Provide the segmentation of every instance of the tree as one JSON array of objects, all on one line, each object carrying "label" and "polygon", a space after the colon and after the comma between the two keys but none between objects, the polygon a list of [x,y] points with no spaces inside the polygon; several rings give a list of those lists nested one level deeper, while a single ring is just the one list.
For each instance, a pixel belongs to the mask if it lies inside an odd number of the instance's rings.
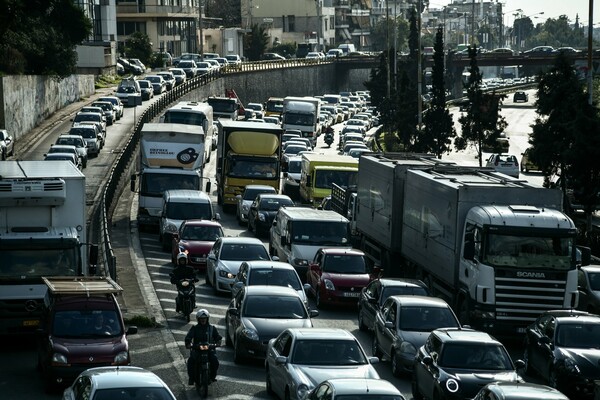
[{"label": "tree", "polygon": [[296,44],[292,42],[278,43],[276,38],[276,42],[272,45],[274,46],[270,49],[270,53],[271,52],[277,53],[287,58],[289,58],[289,56],[294,55],[296,51]]},{"label": "tree", "polygon": [[77,56],[75,46],[83,42],[89,36],[92,31],[91,21],[85,15],[82,8],[71,0],[33,0],[29,1],[3,0],[0,4],[0,71],[18,74],[22,73],[66,77],[76,71]]},{"label": "tree", "polygon": [[143,63],[147,65],[151,65],[153,51],[151,42],[147,34],[137,31],[132,33],[126,41],[124,46],[125,54],[127,58],[138,58]]},{"label": "tree", "polygon": [[529,17],[522,17],[515,20],[513,24],[513,31],[516,38],[517,48],[521,48],[525,41],[529,38],[533,31],[534,27],[532,22]]},{"label": "tree", "polygon": [[206,16],[219,20],[218,25],[225,27],[237,27],[241,26],[241,4],[240,0],[210,0],[206,2],[205,11]]},{"label": "tree", "polygon": [[[396,46],[400,49],[405,49],[407,46],[407,41],[409,29],[408,21],[406,21],[402,16],[395,19],[392,18],[388,19],[384,18],[378,21],[371,29],[370,35],[373,46],[373,50],[378,51],[385,51],[389,46]],[[396,32],[396,36],[394,39],[394,32]],[[389,45],[388,42],[388,33],[389,35]]]},{"label": "tree", "polygon": [[413,6],[409,11],[409,35],[408,39],[409,53],[409,59],[416,60],[418,56],[419,38],[420,33],[419,31],[417,15],[416,9]]},{"label": "tree", "polygon": [[494,93],[483,93],[481,89],[482,76],[478,67],[477,60],[478,50],[476,44],[469,48],[470,66],[469,70],[470,74],[467,86],[467,96],[469,103],[467,113],[462,115],[459,119],[462,127],[461,135],[455,139],[455,146],[457,150],[464,150],[468,145],[475,146],[479,162],[479,166],[482,166],[482,153],[484,148],[489,148],[494,152],[501,152],[501,146],[498,140],[501,136],[507,124],[504,118],[500,116],[499,111],[501,101],[505,96]]},{"label": "tree", "polygon": [[555,47],[562,47],[566,46],[575,47],[587,47],[587,36],[582,28],[578,24],[572,25],[567,16],[562,15],[555,19],[551,18],[547,19],[543,24],[538,24],[535,28],[532,35],[527,39],[526,43],[529,48],[542,45],[549,45]]},{"label": "tree", "polygon": [[600,188],[600,118],[598,109],[588,104],[587,95],[584,89],[584,83],[578,80],[577,73],[564,54],[559,54],[553,67],[546,73],[541,75],[538,84],[538,98],[535,104],[538,113],[529,142],[532,146],[531,158],[541,169],[547,181],[553,176],[560,176],[561,188],[565,194],[567,189],[573,190],[576,197],[583,206],[588,219],[588,233],[591,226],[591,215],[600,202],[598,195]]},{"label": "tree", "polygon": [[452,139],[456,136],[456,132],[454,128],[453,120],[446,105],[446,95],[444,73],[444,54],[443,27],[438,27],[436,34],[436,40],[434,45],[434,49],[432,79],[432,95],[431,106],[424,114],[423,121],[425,126],[422,134],[418,136],[417,142],[415,146],[417,151],[422,152],[430,152],[441,158],[442,154],[447,153],[451,150]]},{"label": "tree", "polygon": [[254,24],[249,35],[245,36],[245,48],[244,52],[250,61],[255,61],[260,60],[261,55],[265,52],[269,39],[269,38],[263,25]]}]

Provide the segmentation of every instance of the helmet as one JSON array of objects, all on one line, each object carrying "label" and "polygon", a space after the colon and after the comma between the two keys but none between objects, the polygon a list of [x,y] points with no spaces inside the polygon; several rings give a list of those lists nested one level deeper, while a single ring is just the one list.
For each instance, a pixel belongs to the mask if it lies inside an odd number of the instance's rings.
[{"label": "helmet", "polygon": [[210,313],[205,309],[200,309],[196,314],[196,318],[198,319],[202,318],[206,318],[208,320],[210,317]]},{"label": "helmet", "polygon": [[177,264],[180,265],[187,265],[188,258],[186,253],[184,252],[180,252],[177,257]]}]

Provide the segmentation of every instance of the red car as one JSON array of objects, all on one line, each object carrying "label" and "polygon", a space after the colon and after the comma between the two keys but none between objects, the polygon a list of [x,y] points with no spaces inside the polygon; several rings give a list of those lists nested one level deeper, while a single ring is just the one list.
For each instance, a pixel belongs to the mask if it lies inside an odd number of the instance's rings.
[{"label": "red car", "polygon": [[216,240],[224,235],[223,229],[220,223],[214,221],[194,219],[195,220],[187,220],[183,221],[177,233],[173,235],[172,246],[172,261],[175,265],[178,252],[187,252],[188,256],[188,263],[196,269],[206,271],[206,262],[207,256]]},{"label": "red car", "polygon": [[317,307],[327,304],[348,305],[356,305],[362,290],[374,277],[369,274],[367,266],[367,258],[361,250],[338,248],[321,248],[317,252],[307,272],[306,289],[315,297]]}]

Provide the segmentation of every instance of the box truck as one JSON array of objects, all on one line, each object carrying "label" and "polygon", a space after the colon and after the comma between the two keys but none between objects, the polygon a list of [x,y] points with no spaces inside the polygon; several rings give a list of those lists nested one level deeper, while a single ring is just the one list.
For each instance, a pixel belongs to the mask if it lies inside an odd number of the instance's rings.
[{"label": "box truck", "polygon": [[282,126],[284,130],[298,130],[302,132],[302,137],[309,138],[313,143],[313,148],[316,144],[317,138],[320,133],[320,124],[319,120],[320,106],[320,100],[313,97],[295,97],[289,96],[284,98],[283,104],[282,121]]}]

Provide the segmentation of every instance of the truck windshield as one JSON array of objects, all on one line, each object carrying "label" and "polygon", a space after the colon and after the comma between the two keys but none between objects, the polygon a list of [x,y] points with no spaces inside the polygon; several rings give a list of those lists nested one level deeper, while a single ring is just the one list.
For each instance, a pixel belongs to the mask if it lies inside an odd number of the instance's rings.
[{"label": "truck windshield", "polygon": [[226,176],[238,178],[258,178],[271,179],[277,177],[277,173],[279,165],[277,158],[245,158],[233,157],[228,160],[229,170]]},{"label": "truck windshield", "polygon": [[115,310],[93,310],[88,309],[84,310],[60,310],[55,313],[52,328],[52,335],[56,337],[69,338],[110,337],[108,336],[121,336],[123,331],[119,318]]},{"label": "truck windshield", "polygon": [[204,121],[206,120],[206,116],[202,113],[197,112],[193,112],[177,111],[170,110],[165,113],[164,123],[168,123],[185,124],[189,125],[202,126]]},{"label": "truck windshield", "polygon": [[206,102],[213,108],[213,112],[226,112],[230,113],[235,111],[235,101],[226,100],[226,99],[221,100],[219,99],[210,99]]},{"label": "truck windshield", "polygon": [[487,237],[487,242],[484,248],[484,262],[494,266],[540,269],[571,270],[573,263],[573,238],[557,237],[539,237],[495,234],[489,234]]},{"label": "truck windshield", "polygon": [[305,125],[309,126],[314,124],[315,115],[311,114],[305,114],[289,113],[289,112],[284,114],[284,123],[292,125]]},{"label": "truck windshield", "polygon": [[143,177],[141,185],[141,194],[147,196],[159,197],[162,196],[165,190],[178,189],[184,189],[199,190],[200,186],[200,178],[196,175],[164,174],[152,174],[143,174]]},{"label": "truck windshield", "polygon": [[345,222],[321,221],[293,221],[291,236],[293,244],[318,245],[322,247],[327,246],[348,246],[348,224]]},{"label": "truck windshield", "polygon": [[332,187],[332,183],[335,183],[339,186],[352,186],[357,184],[358,176],[358,171],[331,170],[317,170],[315,173],[315,188],[329,189]]},{"label": "truck windshield", "polygon": [[209,203],[189,203],[169,202],[166,207],[166,217],[172,219],[178,220],[193,219],[204,219],[208,220],[212,219],[212,211]]},{"label": "truck windshield", "polygon": [[269,112],[282,113],[283,109],[283,102],[282,100],[280,101],[268,101],[266,105],[266,111]]},{"label": "truck windshield", "polygon": [[0,279],[4,280],[13,279],[23,279],[40,278],[43,276],[71,276],[78,275],[81,263],[79,247],[75,241],[71,241],[71,247],[58,248],[56,241],[46,244],[36,243],[33,241],[26,246],[12,246],[5,242],[0,249]]}]

